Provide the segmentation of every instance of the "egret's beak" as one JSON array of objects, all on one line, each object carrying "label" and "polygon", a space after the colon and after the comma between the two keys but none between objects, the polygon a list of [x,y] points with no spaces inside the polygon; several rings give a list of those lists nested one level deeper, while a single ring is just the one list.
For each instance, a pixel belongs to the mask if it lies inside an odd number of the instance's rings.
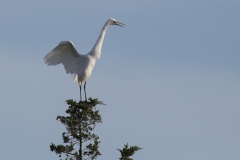
[{"label": "egret's beak", "polygon": [[124,27],[125,24],[124,24],[120,22],[117,22],[117,21],[113,23],[113,25],[117,25],[123,27]]}]

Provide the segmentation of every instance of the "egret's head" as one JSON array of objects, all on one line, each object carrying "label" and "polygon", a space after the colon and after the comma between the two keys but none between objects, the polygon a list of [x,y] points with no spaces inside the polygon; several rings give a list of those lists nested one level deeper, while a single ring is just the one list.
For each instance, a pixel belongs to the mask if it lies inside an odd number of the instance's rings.
[{"label": "egret's head", "polygon": [[110,25],[117,25],[123,27],[125,25],[123,23],[119,22],[117,22],[114,18],[110,18],[108,21]]}]

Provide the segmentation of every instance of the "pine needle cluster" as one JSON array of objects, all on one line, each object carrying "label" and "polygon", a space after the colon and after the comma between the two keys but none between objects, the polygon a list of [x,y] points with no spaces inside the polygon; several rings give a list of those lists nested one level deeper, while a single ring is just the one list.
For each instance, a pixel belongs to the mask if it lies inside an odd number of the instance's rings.
[{"label": "pine needle cluster", "polygon": [[136,151],[137,151],[141,149],[143,149],[137,146],[132,146],[128,147],[128,143],[126,144],[125,144],[123,149],[122,150],[118,149],[116,150],[119,150],[121,154],[121,158],[118,159],[121,160],[134,160],[128,157],[132,156]]}]

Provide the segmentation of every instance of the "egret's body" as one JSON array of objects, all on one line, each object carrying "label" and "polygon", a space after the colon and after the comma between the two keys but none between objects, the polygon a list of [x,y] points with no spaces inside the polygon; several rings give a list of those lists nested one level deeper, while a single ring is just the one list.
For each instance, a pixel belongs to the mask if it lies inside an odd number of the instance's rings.
[{"label": "egret's body", "polygon": [[82,82],[85,82],[84,86],[85,96],[85,101],[86,99],[87,101],[85,88],[87,79],[91,76],[92,71],[95,65],[96,59],[100,58],[102,46],[105,34],[109,25],[116,25],[123,26],[123,24],[119,22],[112,18],[110,18],[105,24],[103,27],[98,39],[97,40],[94,46],[90,52],[85,55],[79,54],[71,41],[64,41],[60,42],[58,46],[57,46],[44,57],[44,60],[47,65],[57,65],[61,63],[63,64],[66,71],[66,73],[74,74],[74,78],[73,79],[74,81],[78,81],[78,84],[80,88],[80,99],[82,102],[81,92],[81,88]]}]

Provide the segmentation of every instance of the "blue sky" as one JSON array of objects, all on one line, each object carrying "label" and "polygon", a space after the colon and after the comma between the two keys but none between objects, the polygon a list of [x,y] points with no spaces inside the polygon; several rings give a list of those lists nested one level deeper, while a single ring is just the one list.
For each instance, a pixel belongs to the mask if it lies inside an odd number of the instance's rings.
[{"label": "blue sky", "polygon": [[0,116],[1,136],[0,141],[1,159],[7,160],[18,159],[22,160],[33,159],[38,160],[47,159],[58,160],[58,156],[48,150],[51,142],[58,144],[62,142],[61,135],[65,128],[54,118],[59,115],[64,115],[67,105],[63,102],[67,99],[79,100],[79,90],[77,84],[72,82],[72,76],[66,74],[62,65],[51,67],[46,66],[43,61],[43,57],[62,40],[72,40],[80,54],[86,54],[93,46],[106,20],[111,17],[126,24],[124,28],[113,26],[109,26],[103,45],[101,58],[97,62],[87,85],[87,95],[102,100],[108,106],[98,106],[104,122],[95,129],[101,140],[100,150],[103,155],[97,159],[118,159],[120,155],[116,149],[121,148],[127,142],[131,145],[138,145],[144,149],[137,152],[133,158],[137,160],[193,160],[227,160],[237,160],[240,156],[240,129],[239,125],[240,117],[240,76],[239,72],[240,66],[240,31],[240,1],[234,0],[204,0],[200,1],[186,0],[179,1],[173,0],[145,1],[141,0],[123,1],[67,1],[59,0],[45,1],[0,1],[0,96]]}]

